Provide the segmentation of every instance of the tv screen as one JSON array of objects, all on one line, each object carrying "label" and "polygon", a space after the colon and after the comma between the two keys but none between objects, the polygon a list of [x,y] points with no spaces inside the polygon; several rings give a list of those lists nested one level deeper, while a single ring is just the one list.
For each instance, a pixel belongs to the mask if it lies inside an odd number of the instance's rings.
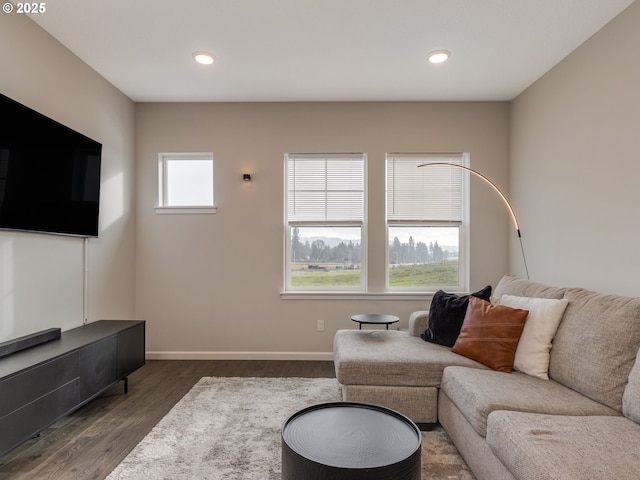
[{"label": "tv screen", "polygon": [[0,229],[5,229],[90,237],[98,237],[98,227],[101,156],[102,145],[91,139],[5,96],[0,93],[0,116],[2,123],[0,130]]}]

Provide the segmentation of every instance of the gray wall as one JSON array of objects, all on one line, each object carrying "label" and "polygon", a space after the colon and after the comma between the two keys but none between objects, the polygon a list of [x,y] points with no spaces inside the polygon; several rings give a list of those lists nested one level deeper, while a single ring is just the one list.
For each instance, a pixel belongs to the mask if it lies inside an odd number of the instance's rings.
[{"label": "gray wall", "polygon": [[[383,312],[399,315],[406,326],[410,312],[428,307],[427,295],[404,298],[379,295],[345,299],[283,299],[283,203],[284,153],[289,152],[366,152],[368,156],[369,216],[369,290],[379,294],[384,291],[385,253],[384,202],[385,152],[470,152],[472,166],[484,172],[506,189],[508,178],[508,141],[509,103],[404,103],[292,103],[138,104],[136,110],[137,190],[136,314],[148,322],[148,349],[159,357],[232,358],[236,357],[289,358],[318,358],[318,352],[331,352],[335,330],[357,326],[349,320],[354,313]],[[213,151],[217,215],[155,215],[158,194],[158,152]],[[473,179],[471,185],[471,289],[497,282],[507,269],[509,218],[502,202],[487,186]],[[249,185],[242,182],[242,172],[250,172],[254,179]],[[325,332],[316,332],[316,320],[325,319]]]},{"label": "gray wall", "polygon": [[[532,279],[555,285],[576,286],[608,292],[640,296],[640,212],[640,62],[640,1],[634,3],[511,103],[511,196],[521,220],[525,246]],[[518,266],[520,252],[512,244],[511,265]]]},{"label": "gray wall", "polygon": [[[130,100],[24,15],[0,15],[0,92],[98,141],[103,144],[101,197],[101,217],[99,238],[89,240],[89,296],[88,321],[104,318],[133,318],[135,290],[134,275],[135,234],[133,213],[134,137],[134,104]],[[83,240],[78,238],[2,231],[0,235],[0,342],[46,328],[59,327],[64,330],[83,324]]]}]

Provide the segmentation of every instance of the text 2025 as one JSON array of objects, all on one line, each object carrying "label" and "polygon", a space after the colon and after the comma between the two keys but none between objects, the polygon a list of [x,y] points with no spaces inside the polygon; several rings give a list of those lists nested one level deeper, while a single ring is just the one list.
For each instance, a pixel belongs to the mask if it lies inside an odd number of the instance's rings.
[{"label": "text 2025", "polygon": [[32,2],[34,3],[16,3],[16,13],[23,13],[27,14],[32,13],[46,13],[46,3],[43,2],[39,3]]}]

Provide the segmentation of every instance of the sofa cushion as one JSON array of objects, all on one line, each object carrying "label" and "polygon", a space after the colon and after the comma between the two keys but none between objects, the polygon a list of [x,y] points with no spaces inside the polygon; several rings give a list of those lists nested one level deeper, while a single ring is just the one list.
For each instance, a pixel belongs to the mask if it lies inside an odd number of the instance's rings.
[{"label": "sofa cushion", "polygon": [[596,480],[608,479],[625,480],[640,479],[640,454],[638,448],[640,444],[640,427],[624,417],[578,416],[561,416],[502,411],[496,411],[489,415],[488,423],[487,442],[494,453],[503,463],[515,478],[560,480],[565,479]]},{"label": "sofa cushion", "polygon": [[430,305],[428,326],[424,333],[424,340],[434,343],[450,347],[454,345],[459,334],[464,320],[469,301],[470,296],[481,298],[488,301],[491,295],[492,286],[487,286],[479,291],[468,295],[460,296],[454,293],[449,293],[439,290],[434,294]]},{"label": "sofa cushion", "polygon": [[493,296],[498,299],[505,294],[524,297],[551,298],[562,299],[567,288],[553,287],[519,278],[513,275],[505,275],[500,281],[494,290]]},{"label": "sofa cushion", "polygon": [[334,337],[334,362],[337,380],[344,385],[413,386],[440,386],[443,369],[449,365],[462,365],[479,368],[487,368],[481,364],[451,352],[450,348],[426,342],[405,332],[390,330],[352,330],[339,330]]},{"label": "sofa cushion", "polygon": [[570,289],[565,292],[565,297],[569,302],[553,342],[550,358],[549,377],[591,398],[619,411],[622,409],[622,396],[640,344],[640,298],[631,298],[613,295],[605,295],[581,289]]},{"label": "sofa cushion", "polygon": [[487,418],[490,413],[497,410],[505,410],[563,415],[620,415],[616,411],[590,399],[554,381],[541,379],[518,372],[514,372],[510,374],[488,370],[458,367],[447,367],[443,374],[441,388],[479,435],[484,437],[486,433]]},{"label": "sofa cushion", "polygon": [[493,305],[487,301],[471,296],[461,331],[452,351],[482,363],[495,370],[510,373],[512,369],[516,350],[528,314],[528,310],[516,309],[500,305]]},{"label": "sofa cushion", "polygon": [[640,424],[640,357],[637,357],[633,368],[629,376],[628,382],[623,395],[623,414],[635,422]]},{"label": "sofa cushion", "polygon": [[515,370],[544,379],[548,379],[549,355],[552,345],[552,340],[555,335],[568,303],[567,299],[554,299],[527,297],[521,297],[505,294],[500,298],[500,305],[528,310],[529,312],[515,355],[514,364]]}]

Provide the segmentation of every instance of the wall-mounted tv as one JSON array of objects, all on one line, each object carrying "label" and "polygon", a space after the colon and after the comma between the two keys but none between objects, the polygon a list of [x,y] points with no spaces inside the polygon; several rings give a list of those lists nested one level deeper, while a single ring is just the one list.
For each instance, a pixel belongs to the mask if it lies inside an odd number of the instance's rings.
[{"label": "wall-mounted tv", "polygon": [[99,212],[100,174],[102,145],[91,139],[1,94],[0,95],[0,229],[4,229],[89,237],[97,237],[99,228],[98,218]]}]

